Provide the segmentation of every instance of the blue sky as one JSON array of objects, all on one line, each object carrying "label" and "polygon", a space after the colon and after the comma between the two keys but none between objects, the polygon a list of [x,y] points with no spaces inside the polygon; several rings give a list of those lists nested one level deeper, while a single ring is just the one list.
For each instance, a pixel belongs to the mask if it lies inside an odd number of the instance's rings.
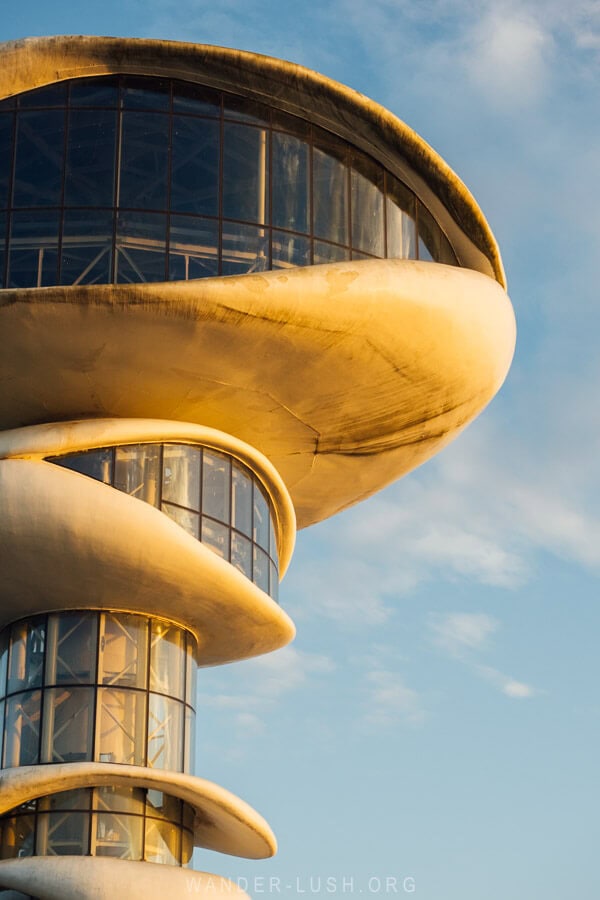
[{"label": "blue sky", "polygon": [[2,40],[41,34],[79,33],[168,38],[227,45],[288,58],[342,81],[383,103],[434,146],[474,192],[500,243],[519,329],[516,359],[502,392],[476,423],[437,459],[359,507],[300,534],[292,567],[282,586],[282,602],[297,622],[298,638],[291,648],[256,661],[201,674],[197,772],[237,792],[266,815],[279,837],[280,852],[272,862],[252,863],[200,853],[195,867],[247,879],[252,896],[415,895],[421,900],[597,900],[598,746],[600,742],[598,572],[600,565],[600,429],[597,278],[600,202],[600,3],[596,0],[309,0],[294,5],[270,0],[89,0],[85,3],[20,1],[2,14]]}]

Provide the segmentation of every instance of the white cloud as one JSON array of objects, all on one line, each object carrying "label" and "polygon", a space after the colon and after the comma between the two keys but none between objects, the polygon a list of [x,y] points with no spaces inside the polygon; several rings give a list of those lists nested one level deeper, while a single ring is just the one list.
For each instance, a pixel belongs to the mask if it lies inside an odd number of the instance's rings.
[{"label": "white cloud", "polygon": [[429,625],[433,633],[433,641],[451,655],[460,656],[467,650],[481,650],[486,644],[488,637],[495,632],[499,624],[496,619],[484,613],[465,613],[456,612],[444,614],[432,614],[429,619]]},{"label": "white cloud", "polygon": [[401,676],[395,672],[384,670],[373,670],[367,674],[367,709],[366,720],[370,725],[381,726],[392,726],[400,724],[415,726],[422,725],[425,720],[425,712],[422,707],[420,695],[413,689],[408,687]]}]

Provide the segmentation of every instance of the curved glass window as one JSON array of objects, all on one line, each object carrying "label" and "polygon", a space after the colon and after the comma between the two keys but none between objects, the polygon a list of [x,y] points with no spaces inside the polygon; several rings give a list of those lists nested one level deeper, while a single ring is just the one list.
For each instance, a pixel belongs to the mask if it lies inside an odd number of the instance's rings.
[{"label": "curved glass window", "polygon": [[456,255],[438,223],[417,196],[370,156],[314,125],[244,98],[172,79],[123,76],[78,79],[24,93],[0,105],[0,286],[9,287],[183,280],[364,258],[419,258],[457,265]]},{"label": "curved glass window", "polygon": [[195,684],[197,664],[197,641],[191,633],[168,621],[129,613],[85,611],[70,611],[40,616],[12,624],[0,636],[0,722],[2,726],[2,768],[49,763],[88,761],[113,762],[188,772],[193,768],[193,743],[195,723]]},{"label": "curved glass window", "polygon": [[225,454],[211,449],[184,444],[137,444],[106,448],[47,458],[51,462],[84,474],[159,508],[179,525],[240,571],[274,599],[278,600],[278,556],[274,516],[266,492],[254,474],[239,462]]},{"label": "curved glass window", "polygon": [[159,791],[141,788],[100,787],[62,792],[31,801],[0,817],[0,859],[34,856],[86,855],[145,861],[180,866],[188,865],[192,856],[194,811],[189,804]]}]

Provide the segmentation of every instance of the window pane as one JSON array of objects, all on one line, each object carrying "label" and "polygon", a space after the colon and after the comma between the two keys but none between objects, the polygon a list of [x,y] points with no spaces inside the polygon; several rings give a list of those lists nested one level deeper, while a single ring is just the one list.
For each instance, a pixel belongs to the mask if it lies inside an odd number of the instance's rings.
[{"label": "window pane", "polygon": [[136,498],[157,507],[160,501],[160,476],[161,446],[154,444],[143,444],[130,446],[117,447],[115,453],[115,464],[114,487]]},{"label": "window pane", "polygon": [[360,167],[361,171],[353,168],[351,174],[352,234],[352,246],[379,257],[383,257],[385,250],[384,244],[383,185],[383,169],[379,166],[366,160],[356,160],[355,165]]},{"label": "window pane", "polygon": [[227,218],[265,224],[268,205],[268,135],[266,130],[242,125],[226,123],[224,131],[223,175],[223,215]]},{"label": "window pane", "polygon": [[193,835],[191,832],[184,829],[182,832],[182,865],[185,866],[189,865],[191,861],[194,847],[193,840]]},{"label": "window pane", "polygon": [[180,865],[181,845],[181,829],[167,822],[158,820],[148,819],[145,824],[145,848],[144,859],[149,862],[176,865]]},{"label": "window pane", "polygon": [[122,90],[122,104],[125,109],[153,109],[168,111],[170,103],[170,84],[168,80],[154,77],[142,77],[130,76],[125,78]]},{"label": "window pane", "polygon": [[269,591],[270,596],[277,602],[279,598],[279,581],[277,569],[273,562],[270,562],[269,567],[270,572]]},{"label": "window pane", "polygon": [[248,473],[241,469],[234,463],[232,467],[232,526],[249,537],[252,535],[252,480]]},{"label": "window pane", "polygon": [[218,216],[219,164],[219,122],[212,120],[175,116],[173,121],[172,148],[171,201],[170,207],[173,211],[194,213],[201,215]]},{"label": "window pane", "polygon": [[8,656],[9,630],[5,629],[0,635],[0,698],[4,697],[6,693],[7,676],[8,666]]},{"label": "window pane", "polygon": [[92,855],[121,859],[140,860],[142,856],[143,817],[114,813],[97,813],[93,815],[92,834]]},{"label": "window pane", "polygon": [[61,285],[80,284],[110,283],[112,278],[113,211],[97,210],[91,211],[66,209],[64,214],[62,247],[61,252]]},{"label": "window pane", "polygon": [[328,244],[324,242],[314,241],[314,265],[344,261],[349,259],[349,249],[332,244]]},{"label": "window pane", "polygon": [[198,540],[199,536],[199,514],[167,503],[162,502],[161,510],[170,518],[191,535]]},{"label": "window pane", "polygon": [[220,521],[230,523],[230,481],[231,463],[229,459],[222,455],[205,449],[203,455],[202,509],[203,513]]},{"label": "window pane", "polygon": [[183,768],[183,705],[179,702],[163,696],[151,693],[149,697],[148,732],[148,766],[153,768],[164,769],[181,772]]},{"label": "window pane", "polygon": [[311,264],[310,249],[310,239],[299,235],[288,234],[284,232],[273,231],[272,236],[272,269],[307,266]]},{"label": "window pane", "polygon": [[164,445],[162,499],[198,511],[200,507],[200,471],[201,451],[197,448],[187,445],[174,445]]},{"label": "window pane", "polygon": [[6,225],[7,215],[3,210],[0,214],[0,287],[6,287],[5,278],[6,248]]},{"label": "window pane", "polygon": [[116,257],[117,283],[153,282],[165,280],[166,216],[152,213],[119,212],[117,218]]},{"label": "window pane", "polygon": [[15,169],[14,206],[18,207],[37,206],[60,206],[62,185],[64,146],[64,126],[65,114],[63,110],[41,110],[33,112],[20,112],[18,116],[17,129],[17,145]]},{"label": "window pane", "polygon": [[202,543],[206,545],[224,559],[229,560],[230,556],[229,540],[230,536],[230,531],[229,527],[203,516],[202,519],[202,533],[201,537]]},{"label": "window pane", "polygon": [[8,204],[8,198],[9,180],[12,168],[13,146],[14,112],[4,112],[0,114],[0,208],[5,208]]},{"label": "window pane", "polygon": [[43,811],[78,810],[89,810],[91,807],[91,789],[76,789],[69,791],[64,791],[41,798],[37,801],[38,805],[38,810]]},{"label": "window pane", "polygon": [[144,617],[137,615],[105,613],[101,615],[100,628],[100,646],[98,676],[100,684],[115,685],[142,688],[146,687],[148,636],[148,622]]},{"label": "window pane", "polygon": [[20,108],[29,107],[47,107],[64,106],[66,103],[66,82],[53,84],[27,92],[18,96]]},{"label": "window pane", "polygon": [[275,530],[274,520],[272,514],[269,517],[269,554],[272,560],[277,564],[278,562],[278,547],[277,538]]},{"label": "window pane", "polygon": [[122,118],[122,139],[120,185],[118,204],[122,207],[137,209],[165,209],[167,204],[167,170],[169,135],[169,117],[155,113],[125,112]]},{"label": "window pane", "polygon": [[386,204],[387,226],[387,256],[393,258],[416,259],[416,251],[415,198],[411,191],[400,182],[387,175],[387,199]]},{"label": "window pane", "polygon": [[86,855],[89,851],[89,813],[77,812],[57,812],[38,815],[38,822],[36,846],[36,855],[73,855]]},{"label": "window pane", "polygon": [[6,709],[3,768],[37,764],[39,759],[40,712],[41,691],[36,691],[14,695],[6,701]]},{"label": "window pane", "polygon": [[259,547],[254,546],[253,551],[253,582],[266,593],[269,593],[269,561],[267,556]]},{"label": "window pane", "polygon": [[118,102],[118,78],[112,77],[97,77],[85,79],[77,79],[70,84],[70,103],[73,106],[116,107]]},{"label": "window pane", "polygon": [[218,92],[202,86],[184,82],[174,82],[173,89],[173,112],[183,112],[202,116],[219,117],[221,108],[220,94]]},{"label": "window pane", "polygon": [[254,226],[223,222],[222,254],[222,266],[221,270],[223,275],[237,275],[265,271],[268,267],[268,237],[265,229]]},{"label": "window pane", "polygon": [[113,459],[113,453],[111,449],[104,449],[75,454],[71,454],[60,457],[49,457],[48,461],[61,466],[72,470],[107,484],[112,483]]},{"label": "window pane", "polygon": [[193,710],[186,706],[185,709],[185,733],[184,756],[183,771],[186,773],[191,773],[195,771],[195,739],[196,735],[195,718],[195,714]]},{"label": "window pane", "polygon": [[309,200],[310,194],[309,181],[308,148],[306,143],[291,135],[278,133],[273,133],[272,189],[272,225],[303,233],[309,232]]},{"label": "window pane", "polygon": [[198,647],[196,639],[188,632],[186,636],[186,702],[194,708],[196,707],[196,685],[197,671]]},{"label": "window pane", "polygon": [[218,254],[219,238],[217,221],[188,216],[170,216],[169,280],[188,280],[218,275]]},{"label": "window pane", "polygon": [[90,688],[57,688],[44,691],[44,722],[42,742],[41,762],[78,762],[91,759],[92,751],[93,727],[94,690]]},{"label": "window pane", "polygon": [[107,786],[105,787],[99,787],[94,789],[94,809],[100,811],[113,811],[137,814],[143,814],[145,805],[143,788],[131,788]]},{"label": "window pane", "polygon": [[331,154],[315,147],[313,153],[313,191],[314,213],[314,232],[316,236],[343,244],[348,244],[348,169],[345,163]]},{"label": "window pane", "polygon": [[41,287],[57,284],[59,215],[58,210],[46,211],[39,210],[30,212],[12,212],[12,219],[9,252],[9,287]]},{"label": "window pane", "polygon": [[95,681],[96,671],[97,631],[97,613],[85,613],[63,612],[49,616],[48,627],[48,638],[46,658],[46,684],[88,684]]},{"label": "window pane", "polygon": [[115,110],[70,110],[69,117],[66,172],[65,177],[65,205],[78,206],[112,207],[114,203],[115,152],[117,115]]},{"label": "window pane", "polygon": [[225,94],[224,99],[224,115],[227,120],[227,118],[262,124],[268,124],[270,116],[270,112],[269,108],[258,102],[248,98]]},{"label": "window pane", "polygon": [[37,687],[42,684],[45,643],[45,620],[41,619],[16,623],[11,627],[10,644],[10,656],[8,678],[8,692]]},{"label": "window pane", "polygon": [[456,258],[449,242],[442,230],[429,211],[419,202],[418,210],[419,254],[419,259],[431,260],[450,265],[457,265]]},{"label": "window pane", "polygon": [[265,551],[269,552],[269,530],[270,524],[269,505],[264,495],[258,485],[254,483],[253,529],[253,538]]},{"label": "window pane", "polygon": [[148,789],[146,796],[146,812],[149,817],[163,819],[175,823],[180,823],[182,816],[182,801],[170,795],[154,789]]},{"label": "window pane", "polygon": [[96,737],[96,760],[102,762],[114,762],[141,766],[145,764],[146,704],[146,694],[137,691],[117,690],[99,687],[98,692],[97,732]]},{"label": "window pane", "polygon": [[182,699],[184,698],[186,658],[185,651],[185,633],[181,628],[158,621],[152,621],[151,626],[150,685],[150,690]]},{"label": "window pane", "polygon": [[25,857],[33,855],[35,828],[35,817],[31,815],[20,815],[0,820],[0,859],[7,859]]},{"label": "window pane", "polygon": [[252,579],[252,544],[248,539],[232,531],[231,540],[231,563],[248,578]]}]

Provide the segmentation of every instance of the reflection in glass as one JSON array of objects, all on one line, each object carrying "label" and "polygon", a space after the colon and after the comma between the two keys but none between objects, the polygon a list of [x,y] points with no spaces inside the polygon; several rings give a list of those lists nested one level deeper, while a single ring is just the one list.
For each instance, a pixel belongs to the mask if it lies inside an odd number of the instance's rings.
[{"label": "reflection in glass", "polygon": [[216,452],[204,449],[203,457],[202,506],[203,513],[225,523],[230,523],[230,471],[231,463],[229,459],[223,455]]},{"label": "reflection in glass", "polygon": [[309,201],[310,195],[308,152],[308,144],[292,135],[274,132],[273,137],[272,186],[272,225],[298,232],[308,232],[310,217]]},{"label": "reflection in glass", "polygon": [[161,504],[161,510],[170,518],[191,535],[195,538],[199,540],[199,531],[200,527],[199,520],[199,514],[195,512],[164,502]]},{"label": "reflection in glass", "polygon": [[252,577],[252,546],[251,541],[234,531],[231,536],[231,564],[235,567],[251,580]]},{"label": "reflection in glass", "polygon": [[416,212],[414,194],[400,182],[387,175],[387,197],[386,202],[387,224],[387,254],[388,258],[411,259],[416,259]]},{"label": "reflection in glass", "polygon": [[116,127],[116,110],[71,110],[69,115],[64,204],[70,206],[113,207],[114,201]]},{"label": "reflection in glass", "polygon": [[169,120],[168,116],[150,112],[124,112],[122,123],[121,170],[120,168],[118,206],[122,207],[141,209],[165,209],[167,204],[167,168],[169,137]]},{"label": "reflection in glass", "polygon": [[268,502],[259,487],[255,483],[254,488],[253,517],[253,540],[268,552],[269,548],[269,523],[270,519]]},{"label": "reflection in glass", "polygon": [[172,142],[171,197],[170,207],[172,211],[212,216],[218,216],[219,157],[219,123],[213,120],[199,119],[182,116],[176,116],[173,121]]},{"label": "reflection in glass", "polygon": [[348,170],[345,163],[329,153],[315,147],[313,153],[313,181],[314,227],[315,236],[342,244],[348,244]]},{"label": "reflection in glass", "polygon": [[143,858],[142,853],[143,825],[144,819],[140,817],[116,813],[97,813],[92,816],[92,855],[99,856],[106,856],[119,859],[139,860]]},{"label": "reflection in glass", "polygon": [[44,693],[44,723],[42,741],[41,762],[77,762],[91,759],[93,732],[93,708],[94,692],[92,688],[53,688]]},{"label": "reflection in glass", "polygon": [[439,227],[431,214],[422,203],[418,203],[419,258],[451,265],[456,265],[456,258],[448,240]]},{"label": "reflection in glass", "polygon": [[161,460],[160,445],[132,445],[124,447],[117,447],[115,451],[114,487],[128,494],[154,506],[158,506],[160,499],[160,466]]},{"label": "reflection in glass", "polygon": [[141,766],[145,764],[145,746],[146,694],[137,691],[100,688],[98,692],[98,712],[96,742],[96,760],[101,762],[122,763]]},{"label": "reflection in glass", "polygon": [[272,269],[308,266],[311,264],[310,249],[310,239],[300,235],[289,234],[285,232],[273,231],[272,236]]},{"label": "reflection in glass", "polygon": [[139,615],[121,613],[117,614],[103,613],[100,619],[100,648],[98,668],[98,680],[102,684],[142,688],[146,686],[146,670],[148,631],[148,619]]},{"label": "reflection in glass", "polygon": [[170,823],[158,820],[147,819],[145,825],[145,859],[150,862],[172,865],[178,865],[181,854],[181,830],[173,827]]},{"label": "reflection in glass", "polygon": [[33,855],[34,850],[35,818],[32,814],[0,818],[0,859],[6,859],[26,857]]},{"label": "reflection in glass", "polygon": [[202,516],[202,534],[201,539],[204,544],[224,559],[229,559],[230,555],[229,539],[230,535],[230,531],[228,527],[207,517]]},{"label": "reflection in glass", "polygon": [[132,788],[108,786],[95,788],[94,793],[94,808],[101,811],[114,811],[137,814],[144,814],[144,788]]},{"label": "reflection in glass", "polygon": [[266,211],[268,207],[268,147],[266,130],[238,124],[226,123],[224,127],[223,172],[223,214],[225,218],[240,220],[262,224],[266,222]]},{"label": "reflection in glass", "polygon": [[252,481],[248,474],[242,470],[234,463],[232,466],[232,525],[236,529],[249,537],[252,535]]},{"label": "reflection in glass", "polygon": [[199,449],[189,445],[165,444],[163,454],[163,478],[162,499],[193,510],[199,510],[200,504],[200,473],[201,453]]},{"label": "reflection in glass", "polygon": [[269,593],[269,560],[266,553],[258,547],[254,545],[253,552],[253,580],[264,592]]},{"label": "reflection in glass", "polygon": [[48,458],[51,462],[107,484],[112,483],[113,463],[113,451],[109,448],[70,454],[64,456]]},{"label": "reflection in glass", "polygon": [[7,699],[5,710],[5,726],[3,768],[36,764],[39,760],[40,710],[41,692],[39,690],[15,695]]},{"label": "reflection in glass", "polygon": [[169,280],[188,280],[206,277],[212,277],[218,275],[218,252],[219,242],[218,221],[189,216],[170,216],[169,254]]},{"label": "reflection in glass", "polygon": [[165,267],[166,263],[165,251],[166,243],[166,216],[161,214],[129,212],[119,212],[117,218],[117,228],[115,252],[116,262],[116,280],[121,283],[152,282],[163,281],[166,277]]},{"label": "reflection in glass", "polygon": [[183,765],[183,705],[178,701],[162,695],[150,693],[149,698],[148,721],[148,746],[147,765],[153,768],[182,771]]},{"label": "reflection in glass", "polygon": [[60,204],[61,197],[64,153],[64,136],[65,114],[64,110],[40,110],[28,112],[21,111],[18,116],[13,206],[24,207],[56,206]]},{"label": "reflection in glass", "polygon": [[338,245],[325,243],[325,242],[314,240],[314,251],[313,262],[315,265],[349,260],[349,249]]},{"label": "reflection in glass", "polygon": [[67,209],[64,214],[61,256],[61,284],[90,284],[111,282],[112,276],[113,214],[111,210],[96,210],[92,211]]},{"label": "reflection in glass", "polygon": [[5,628],[0,635],[0,698],[4,697],[6,693],[6,688],[8,665],[8,632]]},{"label": "reflection in glass", "polygon": [[184,700],[185,658],[185,633],[178,627],[159,620],[152,620],[151,627],[150,678],[149,689]]},{"label": "reflection in glass", "polygon": [[240,275],[263,271],[268,268],[268,237],[264,228],[228,222],[224,222],[223,226],[221,271],[223,275]]},{"label": "reflection in glass", "polygon": [[10,655],[8,671],[8,692],[37,687],[42,684],[45,640],[45,621],[41,618],[14,623],[11,628],[10,635]]},{"label": "reflection in glass", "polygon": [[46,684],[89,684],[95,681],[96,667],[97,623],[97,615],[92,613],[65,612],[58,615],[49,616],[46,661]]},{"label": "reflection in glass", "polygon": [[352,237],[352,246],[367,253],[381,257],[385,254],[384,237],[384,207],[383,184],[383,170],[378,166],[373,165],[368,166],[363,163],[364,174],[353,168],[351,174]]}]

